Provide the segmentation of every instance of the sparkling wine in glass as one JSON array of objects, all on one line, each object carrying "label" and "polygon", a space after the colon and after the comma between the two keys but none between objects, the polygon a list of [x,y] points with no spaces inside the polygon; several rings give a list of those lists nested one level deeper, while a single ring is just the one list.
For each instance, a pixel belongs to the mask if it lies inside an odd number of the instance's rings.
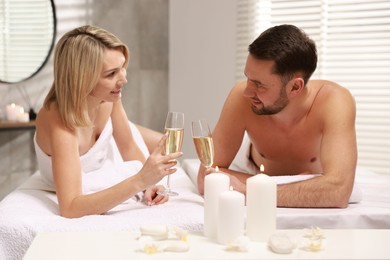
[{"label": "sparkling wine in glass", "polygon": [[[165,145],[165,154],[175,153],[181,151],[183,141],[184,131],[184,113],[178,112],[168,112],[165,124],[165,132],[167,135],[167,139]],[[170,174],[167,177],[167,188],[163,191],[157,194],[163,195],[176,196],[179,194],[170,189]]]},{"label": "sparkling wine in glass", "polygon": [[205,168],[209,168],[213,165],[214,159],[214,149],[213,140],[211,134],[210,129],[206,120],[202,119],[203,120],[193,121],[192,124],[192,134],[193,140],[196,150],[198,157],[201,163]]}]

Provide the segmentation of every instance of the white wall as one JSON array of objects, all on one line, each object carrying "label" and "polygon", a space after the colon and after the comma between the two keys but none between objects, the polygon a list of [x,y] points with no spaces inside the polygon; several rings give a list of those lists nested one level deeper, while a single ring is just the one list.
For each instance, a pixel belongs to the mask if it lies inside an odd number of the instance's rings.
[{"label": "white wall", "polygon": [[184,158],[196,158],[196,154],[191,137],[191,121],[203,118],[207,119],[212,130],[217,121],[225,99],[235,82],[235,58],[236,0],[170,0],[169,42],[169,110],[184,112],[186,121],[184,142],[183,146]]}]

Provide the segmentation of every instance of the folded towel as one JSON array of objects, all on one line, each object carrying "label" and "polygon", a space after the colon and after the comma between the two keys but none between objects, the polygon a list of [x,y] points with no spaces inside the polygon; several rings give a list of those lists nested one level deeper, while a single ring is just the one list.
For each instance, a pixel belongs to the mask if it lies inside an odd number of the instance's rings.
[{"label": "folded towel", "polygon": [[[230,167],[230,169],[254,175],[260,172],[258,168],[249,158],[250,152],[250,141],[249,136],[245,133],[241,146],[234,159]],[[273,176],[272,177],[276,182],[278,184],[283,184],[296,182],[310,179],[316,177],[321,176],[321,174],[301,174],[299,175]],[[361,190],[355,182],[352,193],[349,200],[349,203],[357,203],[361,201],[363,195]]]}]

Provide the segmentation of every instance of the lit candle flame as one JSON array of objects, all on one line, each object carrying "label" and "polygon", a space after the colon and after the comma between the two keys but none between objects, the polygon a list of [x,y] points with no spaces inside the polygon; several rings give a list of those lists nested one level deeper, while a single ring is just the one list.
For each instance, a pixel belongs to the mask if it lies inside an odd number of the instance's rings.
[{"label": "lit candle flame", "polygon": [[260,173],[264,173],[264,166],[262,163],[260,166]]},{"label": "lit candle flame", "polygon": [[217,166],[215,168],[217,173],[218,171],[219,173],[219,167]]}]

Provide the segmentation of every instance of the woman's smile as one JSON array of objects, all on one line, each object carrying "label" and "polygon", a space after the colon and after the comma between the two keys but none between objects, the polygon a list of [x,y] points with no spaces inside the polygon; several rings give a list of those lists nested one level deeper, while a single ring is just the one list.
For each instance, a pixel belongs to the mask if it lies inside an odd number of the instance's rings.
[{"label": "woman's smile", "polygon": [[120,95],[122,90],[122,88],[119,88],[121,89],[111,91],[110,93],[116,95]]}]

